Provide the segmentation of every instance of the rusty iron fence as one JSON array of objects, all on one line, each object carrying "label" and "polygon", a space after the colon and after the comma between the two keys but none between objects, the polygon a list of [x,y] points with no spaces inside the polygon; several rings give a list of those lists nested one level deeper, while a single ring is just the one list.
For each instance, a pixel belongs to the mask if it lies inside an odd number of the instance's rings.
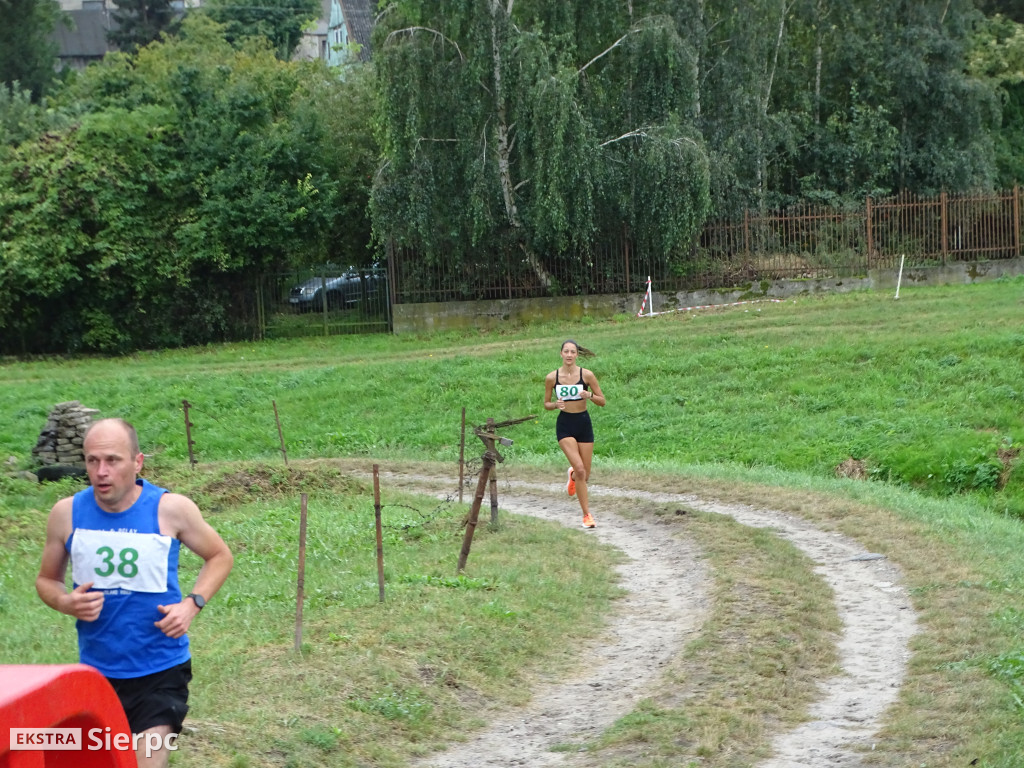
[{"label": "rusty iron fence", "polygon": [[867,198],[862,206],[841,208],[806,203],[772,211],[747,211],[740,220],[709,222],[690,249],[661,260],[638,252],[625,232],[594,243],[588,252],[563,255],[551,259],[513,249],[500,253],[482,252],[462,258],[448,258],[443,254],[426,255],[407,248],[392,248],[387,260],[392,303],[412,303],[641,292],[650,275],[663,291],[737,287],[763,280],[863,276],[871,269],[895,269],[903,256],[907,266],[941,265],[953,262],[1016,258],[1021,252],[1021,217],[1019,188],[1001,192],[923,197],[906,193],[886,198]]}]

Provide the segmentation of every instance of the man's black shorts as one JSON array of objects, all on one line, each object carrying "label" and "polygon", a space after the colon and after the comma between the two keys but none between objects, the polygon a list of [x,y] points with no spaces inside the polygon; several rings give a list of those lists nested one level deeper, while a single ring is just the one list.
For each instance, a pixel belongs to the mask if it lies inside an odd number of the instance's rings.
[{"label": "man's black shorts", "polygon": [[188,708],[189,684],[192,678],[191,659],[181,664],[160,672],[136,678],[119,679],[107,678],[118,695],[128,720],[132,733],[139,733],[157,726],[169,725],[174,733],[180,733]]}]

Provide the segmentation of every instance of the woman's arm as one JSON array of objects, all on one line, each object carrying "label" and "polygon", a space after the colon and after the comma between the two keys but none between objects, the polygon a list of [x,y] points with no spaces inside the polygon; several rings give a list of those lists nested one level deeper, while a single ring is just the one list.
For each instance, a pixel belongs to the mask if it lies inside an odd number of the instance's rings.
[{"label": "woman's arm", "polygon": [[590,388],[590,395],[587,399],[595,404],[599,406],[605,406],[607,401],[593,372],[588,370],[584,369],[583,374],[584,381]]},{"label": "woman's arm", "polygon": [[547,375],[545,381],[545,391],[544,406],[545,410],[553,410],[558,408],[558,403],[551,400],[555,379],[555,372],[553,371]]}]

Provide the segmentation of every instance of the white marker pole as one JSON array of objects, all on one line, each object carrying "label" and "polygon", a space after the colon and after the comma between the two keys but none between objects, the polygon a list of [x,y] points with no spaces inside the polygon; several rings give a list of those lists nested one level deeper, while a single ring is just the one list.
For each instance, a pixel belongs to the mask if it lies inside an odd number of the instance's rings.
[{"label": "white marker pole", "polygon": [[904,263],[905,254],[901,254],[901,258],[899,270],[898,277],[896,292],[894,297],[895,301],[899,299],[899,294]]},{"label": "white marker pole", "polygon": [[653,308],[653,301],[651,279],[649,275],[648,277],[647,298],[649,302],[648,311],[648,317],[654,317]]}]

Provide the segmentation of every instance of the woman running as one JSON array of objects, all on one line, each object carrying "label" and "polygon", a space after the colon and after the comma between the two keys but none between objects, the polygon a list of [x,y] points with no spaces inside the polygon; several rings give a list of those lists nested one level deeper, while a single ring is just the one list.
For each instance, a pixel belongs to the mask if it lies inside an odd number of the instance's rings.
[{"label": "woman running", "polygon": [[546,410],[559,410],[555,431],[559,444],[569,462],[567,491],[570,496],[577,495],[583,514],[583,527],[594,528],[595,523],[589,509],[587,484],[590,474],[594,445],[594,436],[591,420],[587,408],[588,401],[602,407],[607,403],[593,372],[577,366],[577,356],[594,354],[571,340],[566,340],[561,347],[562,366],[547,375],[545,382],[546,388],[544,406]]}]

